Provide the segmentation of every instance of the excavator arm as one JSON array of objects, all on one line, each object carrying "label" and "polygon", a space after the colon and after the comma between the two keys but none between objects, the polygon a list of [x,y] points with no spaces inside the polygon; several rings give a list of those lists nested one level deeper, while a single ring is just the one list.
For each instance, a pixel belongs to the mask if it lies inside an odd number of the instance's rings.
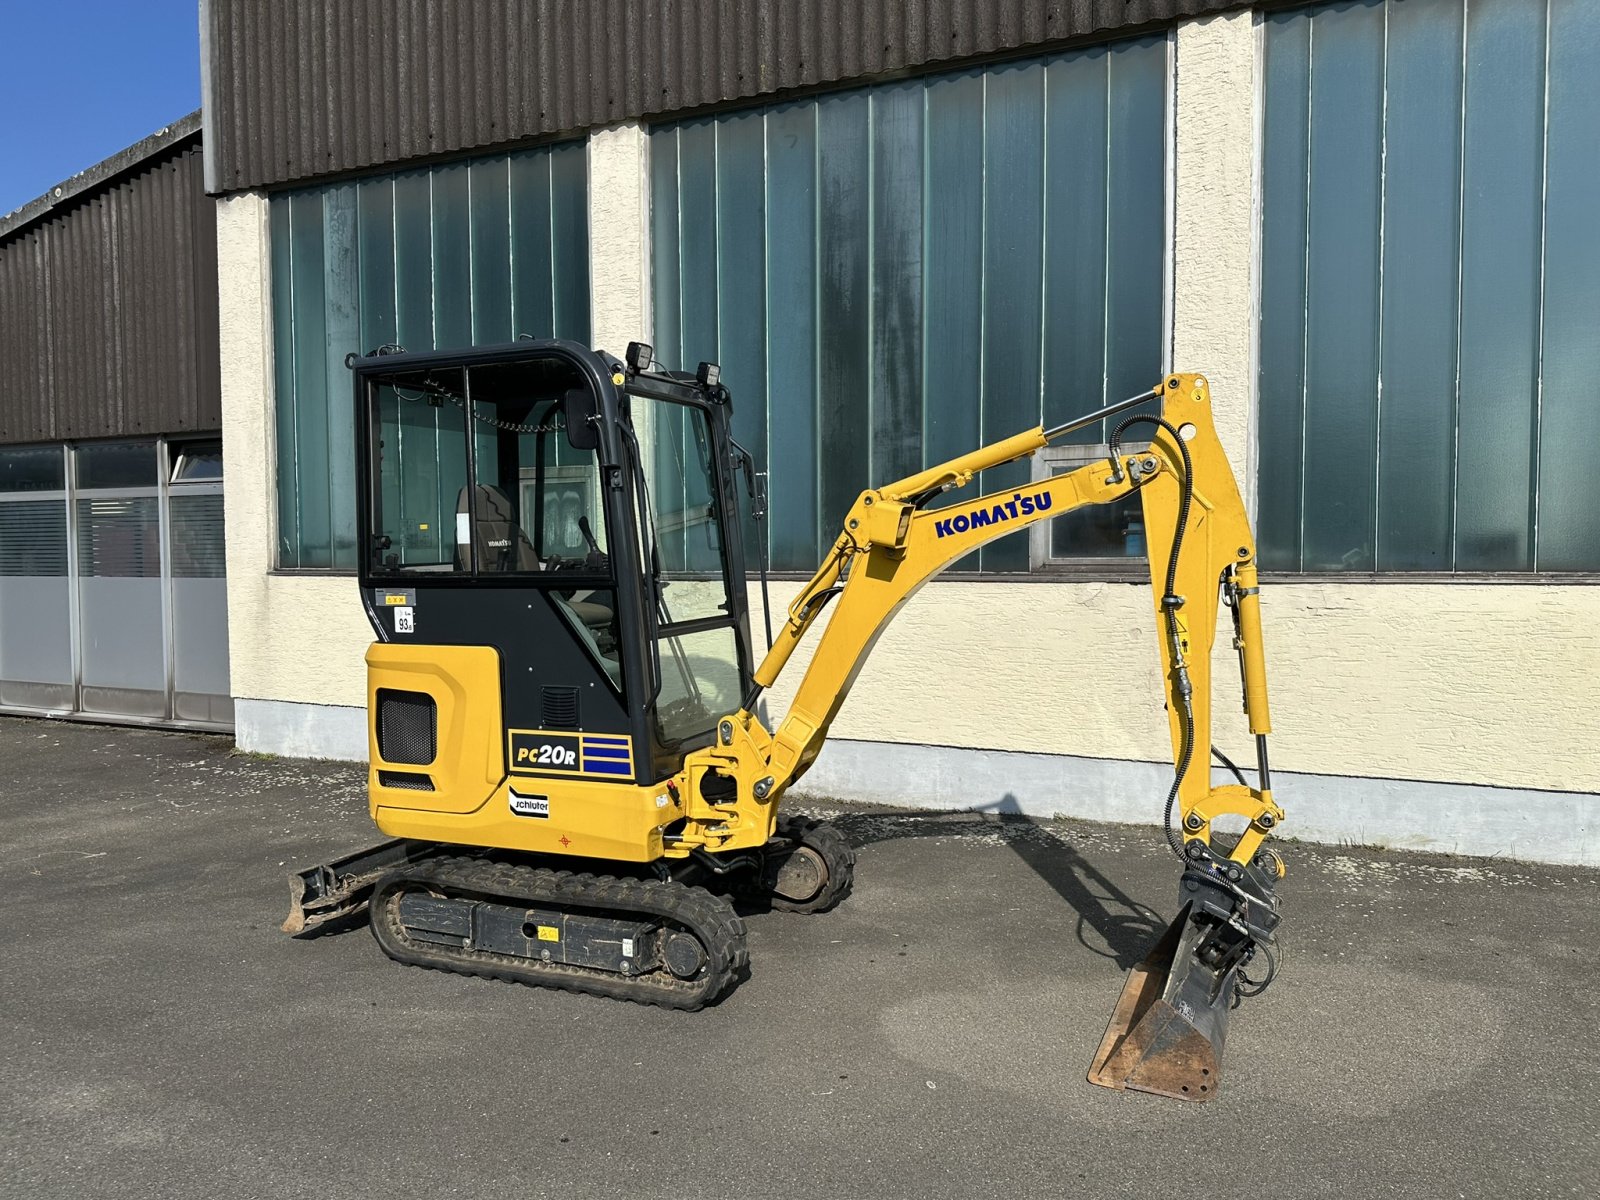
[{"label": "excavator arm", "polygon": [[[1162,679],[1176,769],[1164,814],[1165,836],[1182,864],[1179,916],[1147,960],[1131,974],[1089,1075],[1093,1082],[1203,1101],[1215,1094],[1228,1015],[1237,994],[1266,983],[1244,973],[1259,953],[1270,962],[1281,862],[1261,844],[1284,816],[1271,794],[1266,742],[1270,727],[1261,632],[1255,544],[1240,494],[1214,426],[1208,384],[1202,376],[1174,374],[1151,391],[1051,429],[1036,428],[857,497],[823,565],[795,599],[770,651],[753,676],[759,688],[771,687],[831,600],[833,609],[784,718],[769,732],[754,713],[754,696],[740,711],[720,719],[715,744],[688,756],[675,786],[687,800],[685,827],[668,854],[761,847],[773,831],[778,798],[811,766],[872,647],[897,611],[928,581],[988,541],[1089,504],[1110,503],[1137,491],[1142,502]],[[1230,608],[1233,644],[1239,655],[1244,710],[1256,742],[1258,785],[1211,783],[1212,652],[1221,606]],[[1024,458],[1077,429],[1156,401],[1161,411],[1121,417],[1106,460],[962,504],[930,509],[933,498],[971,483],[981,471]]]}]

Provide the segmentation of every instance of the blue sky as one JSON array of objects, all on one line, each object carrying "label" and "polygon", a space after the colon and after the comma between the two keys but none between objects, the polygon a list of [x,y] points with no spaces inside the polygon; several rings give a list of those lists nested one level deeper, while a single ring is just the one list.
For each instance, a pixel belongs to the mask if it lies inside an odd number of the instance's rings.
[{"label": "blue sky", "polygon": [[10,0],[0,4],[0,34],[6,45],[0,83],[0,215],[13,210],[62,181],[199,107],[198,0]]}]

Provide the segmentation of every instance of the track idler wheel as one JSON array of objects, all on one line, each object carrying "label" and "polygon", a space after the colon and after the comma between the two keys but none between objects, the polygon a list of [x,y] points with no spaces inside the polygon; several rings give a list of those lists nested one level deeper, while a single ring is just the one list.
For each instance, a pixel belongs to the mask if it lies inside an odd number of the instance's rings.
[{"label": "track idler wheel", "polygon": [[672,975],[682,980],[690,980],[696,977],[706,962],[706,949],[693,935],[683,931],[675,931],[664,937],[662,952],[664,963]]},{"label": "track idler wheel", "polygon": [[827,911],[844,899],[852,889],[855,860],[854,849],[839,830],[825,822],[803,817],[779,817],[775,843],[767,849],[760,890],[776,910],[808,914]]}]

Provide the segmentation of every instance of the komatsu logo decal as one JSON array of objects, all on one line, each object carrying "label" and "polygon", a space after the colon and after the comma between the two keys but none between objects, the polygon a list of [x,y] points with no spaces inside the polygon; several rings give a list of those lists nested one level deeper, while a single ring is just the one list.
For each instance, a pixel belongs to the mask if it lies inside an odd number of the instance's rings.
[{"label": "komatsu logo decal", "polygon": [[1049,510],[1054,498],[1047,492],[1041,492],[1035,495],[1014,494],[1011,500],[988,507],[974,509],[947,519],[935,521],[936,534],[940,538],[995,524],[1006,522],[1022,517]]}]

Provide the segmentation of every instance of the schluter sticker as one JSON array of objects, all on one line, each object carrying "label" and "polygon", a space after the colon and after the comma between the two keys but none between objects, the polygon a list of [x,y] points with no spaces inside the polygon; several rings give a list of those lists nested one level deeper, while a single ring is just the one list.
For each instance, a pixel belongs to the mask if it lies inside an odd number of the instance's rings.
[{"label": "schluter sticker", "polygon": [[539,795],[522,795],[511,789],[509,796],[510,809],[514,813],[524,816],[549,819],[549,800],[547,796]]}]

